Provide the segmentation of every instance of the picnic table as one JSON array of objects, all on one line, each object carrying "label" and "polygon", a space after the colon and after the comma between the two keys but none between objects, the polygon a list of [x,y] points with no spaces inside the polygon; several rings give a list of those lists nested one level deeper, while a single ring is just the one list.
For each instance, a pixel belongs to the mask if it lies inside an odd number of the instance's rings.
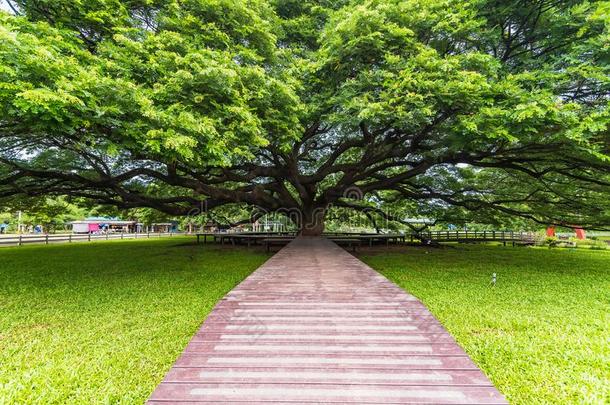
[{"label": "picnic table", "polygon": [[209,232],[205,233],[197,233],[196,235],[198,245],[203,238],[203,243],[207,243],[208,237],[211,237],[214,243],[219,242],[223,245],[227,240],[232,243],[246,241],[249,247],[251,241],[257,242],[256,241],[269,236],[291,236],[295,234],[294,232],[241,232],[237,233],[225,232]]}]

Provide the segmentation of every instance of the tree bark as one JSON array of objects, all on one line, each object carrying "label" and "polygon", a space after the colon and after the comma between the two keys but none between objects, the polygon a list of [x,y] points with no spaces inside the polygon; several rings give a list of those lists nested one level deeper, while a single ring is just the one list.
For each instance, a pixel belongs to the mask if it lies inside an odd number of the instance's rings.
[{"label": "tree bark", "polygon": [[299,227],[299,234],[305,236],[319,236],[323,233],[325,226],[324,222],[326,211],[325,207],[312,207],[314,208],[303,209],[299,219],[299,223],[295,224]]}]

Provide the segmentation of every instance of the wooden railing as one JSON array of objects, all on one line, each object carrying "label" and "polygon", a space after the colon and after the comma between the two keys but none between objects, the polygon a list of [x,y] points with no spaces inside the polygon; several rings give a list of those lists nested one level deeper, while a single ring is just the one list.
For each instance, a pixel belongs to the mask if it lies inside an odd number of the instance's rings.
[{"label": "wooden railing", "polygon": [[[339,232],[328,233],[326,237],[341,236],[359,237],[369,242],[377,239],[389,242],[392,238],[412,241],[417,240],[435,242],[454,242],[469,243],[493,241],[507,243],[533,244],[536,239],[535,233],[520,231],[425,231],[408,235],[398,234],[374,234]],[[149,232],[147,233],[121,233],[87,234],[16,234],[0,235],[0,246],[20,246],[28,244],[45,244],[102,241],[103,240],[137,239],[145,239],[180,235],[185,233]],[[230,234],[208,234],[229,239],[249,235],[253,238],[273,234],[267,233]],[[286,236],[289,232],[276,233]]]},{"label": "wooden railing", "polygon": [[149,232],[145,233],[115,233],[93,234],[14,234],[0,235],[0,246],[20,246],[28,244],[47,244],[60,243],[87,242],[107,240],[134,239],[146,239],[158,237],[178,235],[182,233],[162,232]]},{"label": "wooden railing", "polygon": [[491,230],[489,231],[425,231],[413,235],[416,239],[438,242],[482,242],[489,241],[527,243],[534,243],[537,235],[533,232],[517,231],[501,231]]}]

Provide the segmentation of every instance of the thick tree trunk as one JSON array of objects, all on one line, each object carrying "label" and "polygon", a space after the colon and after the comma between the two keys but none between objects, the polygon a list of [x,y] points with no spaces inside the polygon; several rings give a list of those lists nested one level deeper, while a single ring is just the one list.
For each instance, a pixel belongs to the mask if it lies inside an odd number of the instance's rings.
[{"label": "thick tree trunk", "polygon": [[324,230],[324,219],[326,211],[324,207],[315,207],[317,208],[304,209],[297,225],[299,228],[299,234],[305,236],[318,236],[322,234]]}]

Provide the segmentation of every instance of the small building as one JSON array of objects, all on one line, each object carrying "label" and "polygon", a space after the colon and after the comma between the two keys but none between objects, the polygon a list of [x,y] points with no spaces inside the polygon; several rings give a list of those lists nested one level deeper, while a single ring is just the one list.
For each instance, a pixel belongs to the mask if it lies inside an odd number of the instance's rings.
[{"label": "small building", "polygon": [[126,233],[131,233],[136,231],[136,221],[126,221],[114,218],[91,217],[84,220],[74,221],[71,222],[73,233],[89,233],[110,232],[119,233],[123,232]]},{"label": "small building", "polygon": [[178,224],[175,220],[171,222],[161,223],[153,223],[151,226],[152,232],[168,233],[173,232],[177,232],[178,230]]},{"label": "small building", "polygon": [[282,221],[274,220],[262,220],[258,219],[250,225],[253,232],[282,232],[286,231],[286,226]]}]

